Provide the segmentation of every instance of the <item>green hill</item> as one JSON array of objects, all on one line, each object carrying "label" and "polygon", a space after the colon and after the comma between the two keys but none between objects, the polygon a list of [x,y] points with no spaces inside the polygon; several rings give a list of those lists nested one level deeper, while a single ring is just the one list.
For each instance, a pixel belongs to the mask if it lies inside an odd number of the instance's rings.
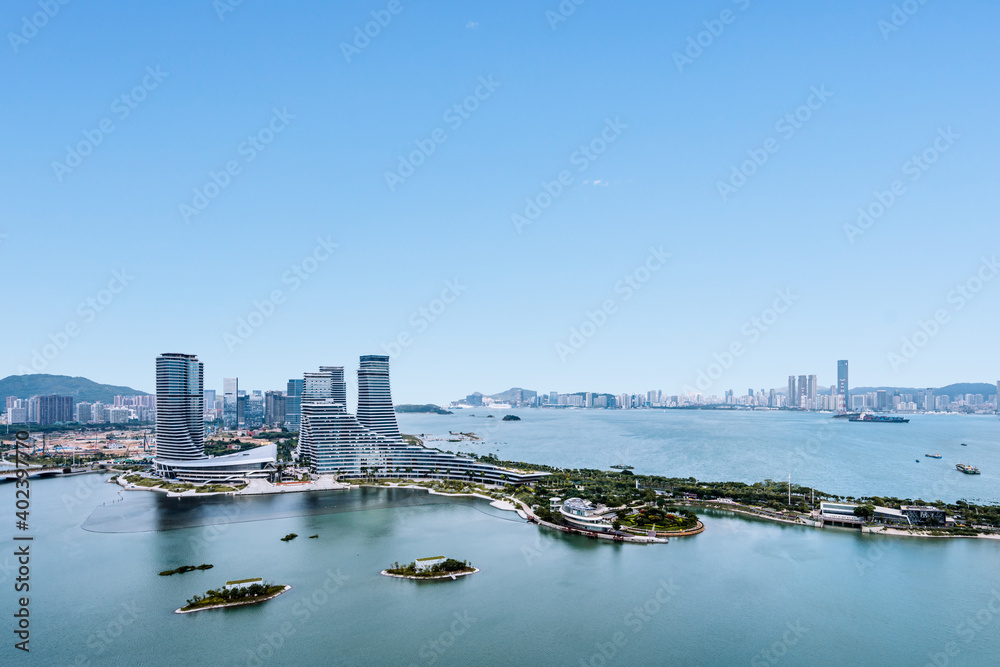
[{"label": "green hill", "polygon": [[0,398],[11,396],[26,398],[37,395],[69,395],[74,397],[74,401],[112,403],[115,395],[144,395],[148,393],[127,387],[95,383],[87,378],[45,374],[11,375],[0,380]]},{"label": "green hill", "polygon": [[445,415],[453,413],[438,406],[433,404],[414,405],[414,404],[395,405],[395,412],[400,413],[421,413],[440,414]]}]

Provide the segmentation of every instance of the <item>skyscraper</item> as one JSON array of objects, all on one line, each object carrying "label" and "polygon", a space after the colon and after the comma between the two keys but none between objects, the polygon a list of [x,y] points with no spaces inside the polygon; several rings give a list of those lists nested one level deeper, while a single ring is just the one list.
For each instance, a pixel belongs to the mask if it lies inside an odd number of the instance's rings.
[{"label": "skyscraper", "polygon": [[157,413],[156,422],[157,444],[157,458],[172,461],[190,461],[204,458],[203,383],[203,366],[195,355],[171,353],[160,354],[156,361],[156,393]]},{"label": "skyscraper", "polygon": [[361,357],[358,373],[358,400],[357,419],[359,423],[374,432],[394,441],[401,441],[391,397],[389,378],[389,356],[367,355]]},{"label": "skyscraper", "polygon": [[818,383],[816,375],[808,375],[807,398],[811,402],[810,408],[815,408],[815,404],[818,394]]},{"label": "skyscraper", "polygon": [[787,390],[788,394],[787,403],[787,407],[794,407],[798,405],[797,400],[798,397],[796,385],[796,379],[794,375],[790,375],[788,378],[788,386]]},{"label": "skyscraper", "polygon": [[405,477],[447,479],[496,483],[521,483],[537,481],[549,474],[502,469],[497,466],[403,441],[398,431],[391,401],[387,356],[362,356],[358,374],[359,416],[348,413],[342,403],[342,367],[321,367],[321,372],[305,374],[301,408],[301,424],[298,451],[299,460],[320,474],[333,474],[351,477],[401,478]]},{"label": "skyscraper", "polygon": [[797,382],[798,395],[796,401],[796,405],[801,408],[807,408],[808,383],[808,379],[806,375],[799,375]]},{"label": "skyscraper", "polygon": [[289,379],[287,384],[285,414],[285,419],[286,427],[290,430],[298,430],[300,426],[301,412],[301,398],[304,388],[304,379]]},{"label": "skyscraper", "polygon": [[843,403],[840,409],[845,410],[849,409],[849,402],[848,397],[849,393],[848,372],[848,360],[838,360],[837,365],[837,393],[842,399]]},{"label": "skyscraper", "polygon": [[264,417],[267,424],[273,426],[285,423],[286,396],[280,391],[267,391],[265,394],[265,404]]},{"label": "skyscraper", "polygon": [[238,378],[223,378],[223,427],[226,429],[236,429],[238,422]]}]

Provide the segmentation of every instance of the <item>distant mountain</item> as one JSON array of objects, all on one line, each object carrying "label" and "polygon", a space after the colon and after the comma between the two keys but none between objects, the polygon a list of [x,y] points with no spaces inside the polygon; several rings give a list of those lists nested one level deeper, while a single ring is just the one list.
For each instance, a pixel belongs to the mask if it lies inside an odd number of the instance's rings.
[{"label": "distant mountain", "polygon": [[119,386],[95,383],[87,378],[45,374],[11,375],[0,380],[0,398],[11,396],[26,398],[37,395],[72,395],[75,402],[93,402],[112,403],[115,395],[147,395],[147,393],[125,386]]},{"label": "distant mountain", "polygon": [[509,402],[515,400],[516,394],[518,392],[522,392],[522,398],[526,399],[537,395],[537,392],[515,387],[503,392],[487,396],[495,401],[500,401]]}]

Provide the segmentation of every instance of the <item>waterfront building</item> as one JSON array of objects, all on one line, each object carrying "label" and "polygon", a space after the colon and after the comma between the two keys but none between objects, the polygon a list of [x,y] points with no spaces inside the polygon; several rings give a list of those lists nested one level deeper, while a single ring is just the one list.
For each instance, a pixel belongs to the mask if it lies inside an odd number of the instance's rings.
[{"label": "waterfront building", "polygon": [[563,520],[575,528],[592,532],[614,532],[612,522],[617,516],[603,505],[595,505],[590,501],[575,497],[566,500],[562,505],[559,511]]},{"label": "waterfront building", "polygon": [[443,556],[436,557],[419,558],[415,560],[415,568],[417,572],[422,572],[430,570],[435,566],[444,563],[447,558]]},{"label": "waterfront building", "polygon": [[207,457],[204,452],[204,415],[203,365],[194,354],[164,353],[156,359],[156,456],[154,460],[154,471],[161,477],[191,482],[226,481],[251,477],[263,477],[272,475],[276,458],[276,445],[269,445],[225,456]]},{"label": "waterfront building", "polygon": [[808,377],[805,375],[798,375],[797,386],[798,391],[797,402],[798,407],[805,409],[809,407],[807,403],[808,393]]},{"label": "waterfront building", "polygon": [[788,394],[787,403],[787,407],[796,407],[798,404],[798,396],[796,384],[796,379],[794,375],[790,375],[788,378],[788,386],[787,390]]},{"label": "waterfront building", "polygon": [[358,416],[348,413],[343,402],[343,367],[322,367],[319,373],[305,373],[301,409],[301,419],[298,455],[301,462],[320,474],[334,474],[350,477],[399,478],[407,477],[463,480],[495,484],[535,482],[548,474],[501,468],[472,459],[404,441],[399,432],[392,403],[389,377],[388,356],[362,356],[358,376]]}]

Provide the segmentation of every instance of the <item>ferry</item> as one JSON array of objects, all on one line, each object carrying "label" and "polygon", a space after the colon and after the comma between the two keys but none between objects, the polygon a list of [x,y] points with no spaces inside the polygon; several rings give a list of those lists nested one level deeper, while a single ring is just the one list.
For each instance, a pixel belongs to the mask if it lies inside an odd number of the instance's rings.
[{"label": "ferry", "polygon": [[848,418],[850,422],[890,423],[908,423],[909,419],[903,418],[903,417],[883,415],[874,415],[863,411],[860,415]]},{"label": "ferry", "polygon": [[941,459],[942,455],[939,453],[931,454],[926,452],[925,457],[927,457],[937,459]]},{"label": "ferry", "polygon": [[975,475],[981,474],[979,468],[961,463],[956,464],[956,469],[966,474]]}]

